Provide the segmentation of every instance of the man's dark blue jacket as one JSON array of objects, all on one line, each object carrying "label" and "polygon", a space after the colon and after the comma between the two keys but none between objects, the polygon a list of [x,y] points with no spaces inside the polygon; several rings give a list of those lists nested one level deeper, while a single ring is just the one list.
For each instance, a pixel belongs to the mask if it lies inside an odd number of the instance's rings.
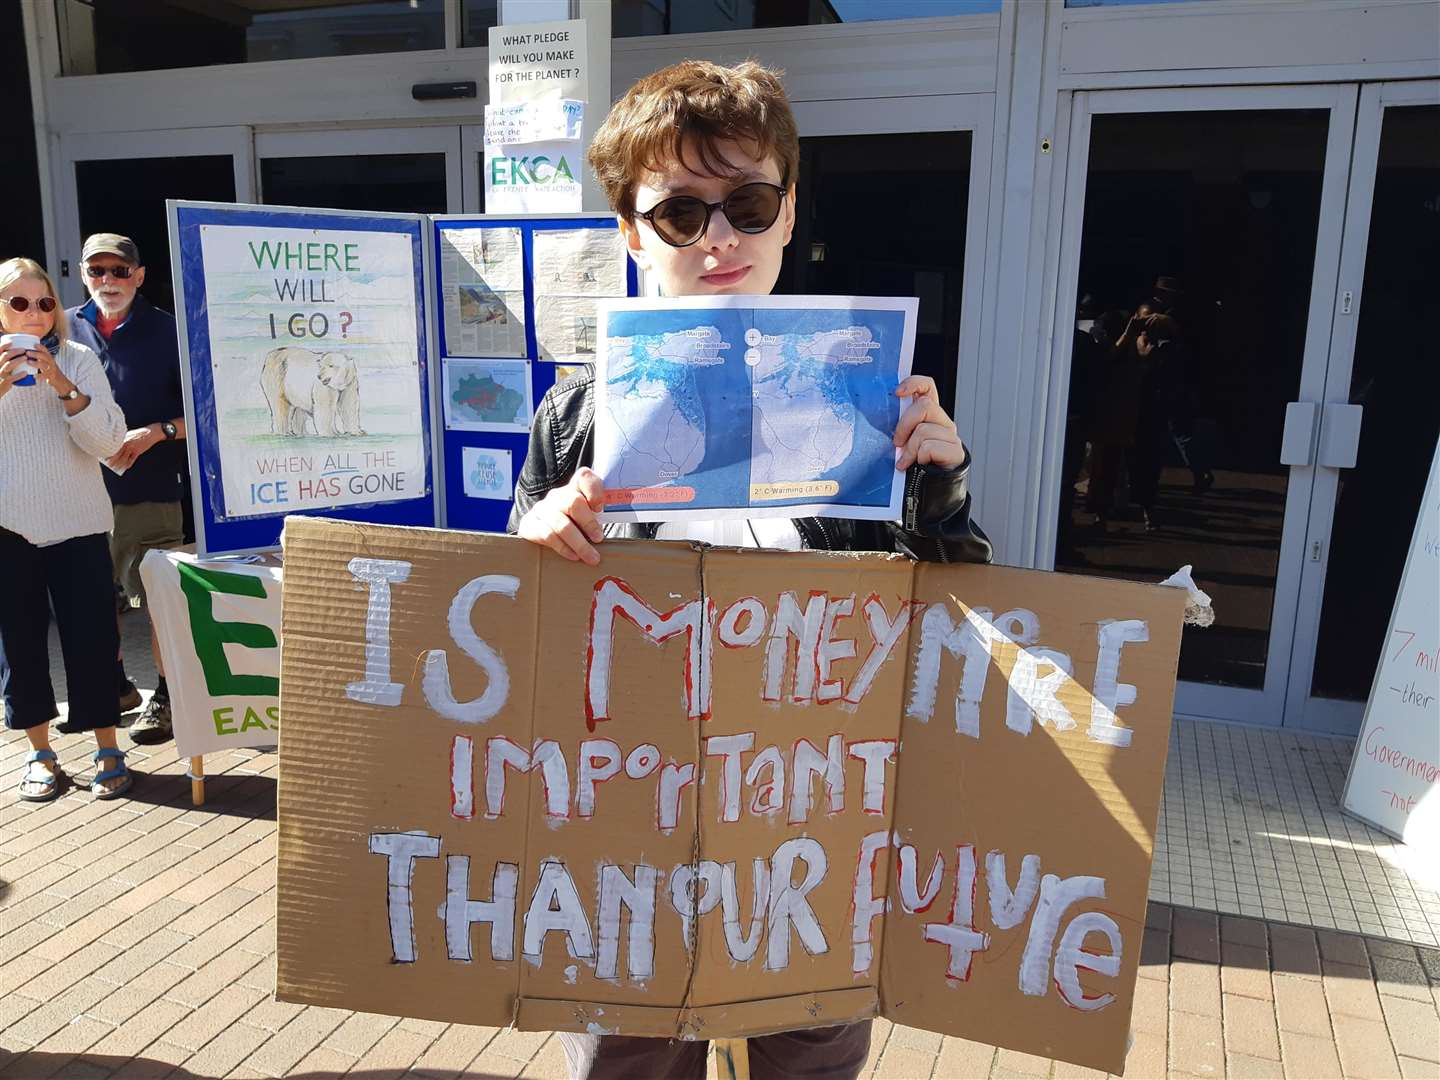
[{"label": "man's dark blue jacket", "polygon": [[[108,376],[116,400],[124,414],[128,430],[184,416],[176,320],[170,314],[158,309],[137,293],[127,319],[106,340],[96,327],[97,307],[93,300],[67,311],[72,339],[92,349],[99,357]],[[101,468],[113,503],[176,502],[182,499],[182,471],[187,467],[182,441],[161,441],[142,454],[122,476]]]}]

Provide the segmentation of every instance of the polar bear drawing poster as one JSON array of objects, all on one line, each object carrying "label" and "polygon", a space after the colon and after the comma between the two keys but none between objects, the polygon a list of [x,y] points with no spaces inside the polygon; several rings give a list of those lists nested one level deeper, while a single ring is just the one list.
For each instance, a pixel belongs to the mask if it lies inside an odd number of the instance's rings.
[{"label": "polar bear drawing poster", "polygon": [[198,412],[213,408],[219,468],[203,470],[218,517],[237,518],[418,498],[427,494],[419,339],[415,287],[418,268],[410,234],[395,232],[210,225],[201,227],[213,399],[196,403]]}]

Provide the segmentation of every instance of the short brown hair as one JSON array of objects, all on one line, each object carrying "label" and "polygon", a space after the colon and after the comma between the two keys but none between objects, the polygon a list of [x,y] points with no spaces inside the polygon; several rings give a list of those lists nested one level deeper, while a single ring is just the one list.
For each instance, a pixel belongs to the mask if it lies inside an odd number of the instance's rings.
[{"label": "short brown hair", "polygon": [[778,72],[749,60],[729,67],[706,61],[687,60],[658,71],[637,82],[613,107],[593,140],[587,156],[615,212],[630,221],[635,213],[634,188],[646,171],[659,171],[668,162],[685,161],[685,149],[693,148],[700,171],[719,177],[733,176],[740,170],[717,151],[717,143],[728,140],[754,145],[756,158],[775,157],[780,167],[782,184],[788,186],[796,181],[799,161],[799,133]]}]

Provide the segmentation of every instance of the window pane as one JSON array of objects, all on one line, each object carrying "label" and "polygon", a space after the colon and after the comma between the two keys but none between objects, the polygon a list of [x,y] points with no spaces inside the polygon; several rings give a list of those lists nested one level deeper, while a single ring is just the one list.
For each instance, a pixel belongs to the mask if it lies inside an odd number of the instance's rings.
[{"label": "window pane", "polygon": [[307,0],[227,0],[222,4],[200,4],[181,0],[56,0],[63,36],[64,71],[68,75],[103,74],[288,59],[438,49],[444,48],[444,0],[351,0],[341,3]]},{"label": "window pane", "polygon": [[460,38],[461,47],[488,47],[488,29],[500,24],[498,12],[499,0],[462,0]]},{"label": "window pane", "polygon": [[234,159],[228,155],[85,160],[75,162],[76,192],[81,237],[97,232],[117,232],[135,240],[146,268],[141,292],[152,304],[171,312],[174,306],[168,227],[165,209],[165,198],[222,202],[235,201]]},{"label": "window pane", "polygon": [[[1328,128],[1326,110],[1100,115],[1093,120],[1081,243],[1077,324],[1073,332],[1055,563],[1063,571],[1158,582],[1186,563],[1214,601],[1217,622],[1209,628],[1186,627],[1178,664],[1182,680],[1258,689],[1264,683],[1287,497],[1288,469],[1278,461],[1286,404],[1299,396]],[[1130,316],[1151,319],[1142,337]]]},{"label": "window pane", "polygon": [[[935,378],[942,402],[953,402],[959,343],[971,153],[971,131],[802,138],[794,234],[786,250],[775,294],[918,296],[919,304],[913,371]],[[925,191],[924,198],[896,198],[896,191]],[[883,222],[881,227],[857,226],[857,220],[870,217]]]},{"label": "window pane", "polygon": [[612,33],[615,38],[641,36],[889,20],[998,12],[1002,0],[614,0],[612,11]]},{"label": "window pane", "polygon": [[1096,7],[1112,7],[1199,2],[1201,0],[1065,0],[1065,6],[1069,8]]},{"label": "window pane", "polygon": [[1426,484],[1432,449],[1440,432],[1440,372],[1431,335],[1440,311],[1435,285],[1440,279],[1440,105],[1387,107],[1381,135],[1349,398],[1364,409],[1356,468],[1342,470],[1328,561],[1311,691],[1317,697],[1364,702],[1369,695]]},{"label": "window pane", "polygon": [[266,158],[261,161],[262,202],[272,205],[413,213],[444,213],[447,209],[444,153],[426,154],[366,155]]}]

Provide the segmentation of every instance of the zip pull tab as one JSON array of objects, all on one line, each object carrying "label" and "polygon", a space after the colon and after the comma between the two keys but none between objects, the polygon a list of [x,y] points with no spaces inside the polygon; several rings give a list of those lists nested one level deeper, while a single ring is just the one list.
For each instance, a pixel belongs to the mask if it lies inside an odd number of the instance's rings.
[{"label": "zip pull tab", "polygon": [[905,526],[908,531],[914,531],[918,512],[918,500],[915,494],[911,493],[906,495],[905,500]]}]

